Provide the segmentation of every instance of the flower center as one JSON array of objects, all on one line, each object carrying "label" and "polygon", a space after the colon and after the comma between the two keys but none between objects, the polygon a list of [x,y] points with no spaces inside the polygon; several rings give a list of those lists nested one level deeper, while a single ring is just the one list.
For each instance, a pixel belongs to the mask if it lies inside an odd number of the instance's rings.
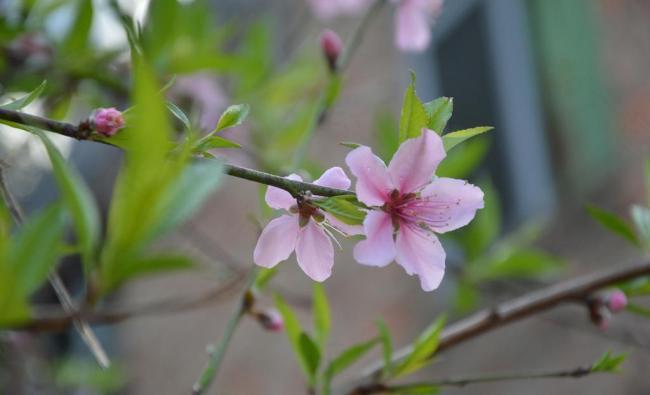
[{"label": "flower center", "polygon": [[431,231],[436,228],[447,226],[451,220],[450,211],[452,206],[460,204],[460,199],[453,201],[442,199],[436,194],[423,197],[415,193],[402,194],[397,190],[393,190],[390,195],[390,200],[386,203],[382,209],[390,215],[395,229],[398,229],[400,225],[413,226],[419,229]]}]

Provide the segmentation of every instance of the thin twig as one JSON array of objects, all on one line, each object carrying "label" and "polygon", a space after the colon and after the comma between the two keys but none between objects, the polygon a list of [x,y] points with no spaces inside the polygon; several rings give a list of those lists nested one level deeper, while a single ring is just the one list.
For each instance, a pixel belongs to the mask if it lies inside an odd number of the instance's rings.
[{"label": "thin twig", "polygon": [[438,387],[463,387],[469,385],[483,383],[490,383],[506,381],[528,380],[558,378],[581,378],[591,374],[600,373],[597,371],[593,371],[591,366],[587,367],[580,367],[567,370],[562,370],[549,372],[529,373],[511,373],[473,377],[441,379],[436,381],[399,385],[373,384],[357,389],[354,395],[368,395],[382,393],[410,393],[419,388]]},{"label": "thin twig", "polygon": [[[230,164],[225,164],[225,173],[231,176],[263,184],[277,187],[287,191],[295,196],[300,193],[309,192],[315,195],[325,197],[345,195],[355,195],[350,191],[326,187],[310,183],[292,180],[279,176]],[[52,120],[11,110],[0,109],[0,119],[21,125],[32,126],[41,129],[81,140],[87,140],[92,139],[92,135],[86,132],[83,122],[78,125],[62,122]]]},{"label": "thin twig", "polygon": [[[105,351],[92,329],[87,322],[81,319],[75,318],[73,321],[75,328],[101,367],[107,369],[110,365],[110,361]],[[48,274],[49,281],[66,313],[73,314],[77,310],[75,306],[72,297],[55,269]],[[4,167],[0,165],[0,188],[3,197],[16,223],[20,225],[24,224],[24,217],[20,206],[8,189],[4,175]]]},{"label": "thin twig", "polygon": [[[570,303],[583,300],[596,291],[629,280],[650,275],[650,261],[640,264],[616,268],[594,274],[583,276],[541,289],[524,295],[491,308],[480,311],[445,328],[441,334],[436,354],[510,323],[538,314],[564,303]],[[372,383],[377,382],[383,369],[383,361],[376,361],[365,371],[356,388]],[[395,363],[411,353],[411,346],[396,351],[393,355]],[[430,354],[428,358],[432,358],[434,354]],[[349,393],[354,395],[354,390]]]}]

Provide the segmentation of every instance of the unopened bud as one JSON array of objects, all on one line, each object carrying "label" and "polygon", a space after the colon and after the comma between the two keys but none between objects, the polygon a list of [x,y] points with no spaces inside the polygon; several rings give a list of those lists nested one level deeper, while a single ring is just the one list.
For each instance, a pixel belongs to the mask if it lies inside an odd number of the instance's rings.
[{"label": "unopened bud", "polygon": [[274,332],[281,332],[284,328],[284,323],[282,317],[278,311],[274,309],[270,309],[257,313],[258,321],[264,329]]},{"label": "unopened bud", "polygon": [[327,29],[322,32],[320,39],[320,43],[322,51],[327,61],[330,71],[334,72],[337,68],[337,62],[343,48],[343,44],[341,39],[338,34],[331,30]]},{"label": "unopened bud", "polygon": [[618,313],[626,308],[628,302],[625,293],[619,290],[615,290],[608,294],[606,301],[608,309],[613,313]]},{"label": "unopened bud", "polygon": [[124,119],[121,112],[114,108],[98,108],[94,113],[91,119],[92,127],[99,133],[105,136],[109,137],[117,133],[118,130],[124,127]]}]

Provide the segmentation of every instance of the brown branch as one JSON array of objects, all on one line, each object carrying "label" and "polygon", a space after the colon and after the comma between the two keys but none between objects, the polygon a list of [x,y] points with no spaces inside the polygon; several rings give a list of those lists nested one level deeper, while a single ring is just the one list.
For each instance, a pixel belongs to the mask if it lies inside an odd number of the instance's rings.
[{"label": "brown branch", "polygon": [[[435,353],[439,353],[505,325],[546,311],[561,304],[582,301],[598,290],[629,280],[644,276],[650,275],[650,261],[645,263],[612,269],[570,280],[529,293],[491,308],[480,311],[445,328],[441,334],[439,345]],[[368,368],[355,389],[379,381],[383,367],[383,361],[377,361]],[[411,347],[406,347],[395,352],[393,359],[395,363],[411,353]],[[428,358],[432,358],[434,354],[430,354]],[[355,394],[354,390],[348,394]]]}]

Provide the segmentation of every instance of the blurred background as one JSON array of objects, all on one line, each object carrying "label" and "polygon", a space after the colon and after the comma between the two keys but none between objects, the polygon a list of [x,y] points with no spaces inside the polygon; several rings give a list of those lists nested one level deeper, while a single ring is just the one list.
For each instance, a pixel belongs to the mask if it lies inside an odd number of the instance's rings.
[{"label": "blurred background", "polygon": [[[418,95],[426,102],[440,96],[454,97],[454,112],[448,130],[491,124],[495,130],[454,150],[438,173],[468,179],[484,187],[489,201],[473,225],[443,240],[448,253],[446,282],[435,293],[422,293],[417,281],[394,264],[383,270],[360,266],[351,259],[352,241],[342,240],[343,250],[337,252],[333,276],[325,283],[333,311],[332,356],[351,344],[374,336],[376,318],[383,317],[393,333],[395,345],[404,345],[444,310],[454,319],[556,280],[644,259],[639,251],[599,227],[583,208],[587,202],[628,217],[629,205],[646,201],[643,171],[650,147],[650,23],[650,2],[643,0],[447,0],[432,30],[433,43],[425,53],[404,56],[393,46],[393,6],[385,6],[371,24],[344,74],[340,98],[311,138],[306,134],[328,72],[319,47],[319,33],[327,27],[347,39],[361,19],[354,16],[323,22],[315,19],[304,0],[230,0],[159,2],[177,7],[152,17],[157,23],[147,24],[147,1],[95,1],[90,25],[84,28],[80,1],[0,1],[0,92],[4,98],[16,97],[48,79],[45,96],[25,110],[71,121],[82,120],[96,106],[127,108],[129,86],[128,43],[119,19],[132,15],[144,25],[161,76],[177,76],[167,95],[209,131],[228,104],[251,103],[251,119],[227,135],[246,149],[214,152],[240,164],[283,174],[308,140],[299,168],[304,176],[315,180],[329,166],[341,165],[348,150],[338,142],[352,141],[373,146],[379,152],[391,152],[409,69],[416,71]],[[231,295],[184,313],[145,316],[97,329],[116,366],[108,372],[100,372],[73,332],[50,336],[0,332],[0,392],[8,394],[187,394],[207,359],[206,345],[218,340],[240,292],[237,288]],[[523,370],[549,370],[585,365],[609,349],[631,353],[622,373],[569,380],[509,382],[443,390],[449,394],[650,394],[650,323],[642,318],[626,313],[613,317],[606,332],[594,326],[581,305],[564,307],[498,330],[445,353],[415,379],[429,379]],[[249,269],[260,223],[269,214],[260,205],[260,187],[231,177],[193,219],[166,241],[197,257],[205,265],[204,270],[131,283],[106,304],[113,306],[141,305],[159,299],[201,294]],[[222,394],[304,394],[304,382],[284,334],[264,332],[254,320],[244,319],[216,382]],[[44,149],[27,134],[1,127],[0,159],[9,165],[9,185],[29,211],[57,197]],[[57,143],[82,172],[106,210],[121,155],[117,149],[58,137]],[[283,264],[271,287],[284,295],[298,310],[304,322],[309,322],[311,284],[291,259]],[[71,287],[79,280],[77,262],[67,262],[64,273]],[[260,306],[272,307],[272,298],[261,295]],[[49,290],[43,290],[38,300],[51,301]],[[83,40],[75,39],[83,29],[89,29]]]}]

